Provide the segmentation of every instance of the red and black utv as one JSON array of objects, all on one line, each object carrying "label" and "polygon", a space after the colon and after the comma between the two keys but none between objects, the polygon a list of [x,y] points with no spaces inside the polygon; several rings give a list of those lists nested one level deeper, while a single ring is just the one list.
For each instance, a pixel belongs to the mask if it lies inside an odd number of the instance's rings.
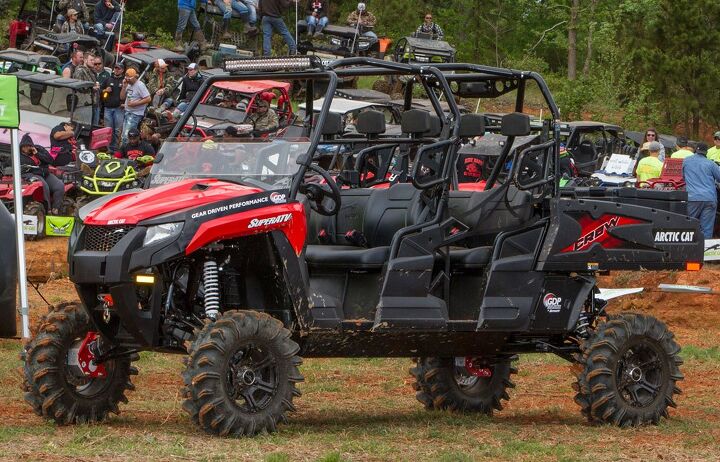
[{"label": "red and black utv", "polygon": [[[361,58],[344,59],[324,68],[307,57],[244,60],[226,63],[230,74],[208,78],[160,151],[152,170],[149,189],[128,191],[103,198],[82,208],[69,245],[70,276],[83,303],[60,305],[47,316],[25,351],[25,397],[37,414],[60,423],[101,421],[117,409],[138,370],[131,365],[142,349],[187,355],[183,406],[195,424],[211,435],[251,435],[275,429],[295,407],[302,357],[415,357],[412,372],[418,400],[428,409],[474,411],[491,415],[507,399],[517,353],[550,352],[577,364],[577,400],[588,419],[624,426],[656,423],[667,414],[681,379],[679,349],[666,325],[650,316],[626,313],[610,315],[596,285],[597,272],[618,269],[693,269],[702,264],[703,242],[696,220],[663,209],[661,190],[653,208],[636,205],[633,197],[613,193],[561,196],[558,182],[559,112],[543,79],[538,74],[467,64],[421,66]],[[305,86],[307,114],[313,114],[314,87],[328,88],[318,117],[298,121],[292,138],[218,139],[212,142],[174,141],[183,126],[202,122],[194,112],[206,90],[220,81],[268,80],[292,81]],[[408,97],[421,92],[431,101],[431,112],[407,108],[402,117],[402,136],[386,136],[384,114],[371,110],[360,113],[352,137],[344,136],[343,121],[329,111],[338,78],[388,74],[413,77]],[[485,132],[484,115],[461,114],[453,96],[487,98],[516,93],[516,112],[503,116],[500,126],[487,128],[507,140],[483,190],[458,191],[455,166],[462,143]],[[406,175],[386,188],[361,187],[358,171],[345,165],[330,173],[318,145],[341,145],[363,158],[389,148],[402,150],[400,168]],[[514,139],[530,133],[530,118],[522,113],[525,88],[534,85],[552,114],[540,143],[511,151]],[[450,104],[444,115],[438,93]]]}]

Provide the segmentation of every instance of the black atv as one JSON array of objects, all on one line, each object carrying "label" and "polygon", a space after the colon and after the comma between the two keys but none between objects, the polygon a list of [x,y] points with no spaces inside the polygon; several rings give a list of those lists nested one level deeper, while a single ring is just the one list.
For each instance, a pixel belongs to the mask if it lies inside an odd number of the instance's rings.
[{"label": "black atv", "polygon": [[[274,431],[295,408],[302,357],[414,357],[413,378],[417,398],[426,408],[493,414],[508,399],[518,353],[550,352],[576,364],[577,400],[586,418],[625,427],[659,422],[678,393],[680,350],[665,324],[648,315],[626,313],[610,315],[595,283],[598,272],[619,269],[685,270],[701,266],[704,242],[697,221],[675,212],[636,205],[633,198],[579,191],[564,198],[559,189],[559,111],[543,79],[538,74],[467,64],[439,64],[433,68],[356,57],[324,67],[305,57],[233,61],[233,73],[209,78],[156,157],[147,190],[130,190],[102,198],[81,209],[69,246],[70,274],[82,303],[63,305],[49,314],[25,350],[25,398],[37,414],[60,423],[102,421],[126,399],[139,350],[187,354],[182,405],[194,423],[210,434],[239,436]],[[325,84],[327,91],[316,120],[299,121],[297,138],[176,140],[184,125],[203,123],[195,108],[214,83],[264,79],[301,81],[310,88]],[[526,83],[536,85],[552,115],[549,130],[535,144],[512,150],[516,138],[530,134],[530,117],[519,112],[503,116],[499,126],[487,128],[507,139],[482,190],[464,190],[454,174],[461,145],[486,132],[484,115],[461,114],[453,96],[491,97],[500,87],[517,89],[517,111],[522,111]],[[406,75],[431,102],[431,112],[404,107],[401,136],[386,135],[384,114],[370,110],[360,113],[352,136],[344,135],[343,120],[329,111],[339,77],[374,74]],[[382,175],[385,181],[368,188],[359,180],[370,170],[353,168],[353,162],[317,163],[327,157],[316,149],[321,145],[336,145],[366,160],[379,151],[398,150],[402,175]],[[450,108],[446,116],[434,89],[440,87]],[[308,115],[313,113],[313,90],[304,101]]]}]

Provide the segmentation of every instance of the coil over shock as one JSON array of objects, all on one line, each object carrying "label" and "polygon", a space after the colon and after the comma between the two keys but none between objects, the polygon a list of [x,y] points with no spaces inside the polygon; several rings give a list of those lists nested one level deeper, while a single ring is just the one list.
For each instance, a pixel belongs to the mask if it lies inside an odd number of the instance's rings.
[{"label": "coil over shock", "polygon": [[210,257],[203,265],[204,304],[205,314],[210,319],[216,319],[220,308],[220,294],[219,271],[217,262]]},{"label": "coil over shock", "polygon": [[584,338],[588,338],[588,328],[590,324],[590,317],[588,313],[582,312],[580,315],[575,328],[575,332],[579,337]]}]

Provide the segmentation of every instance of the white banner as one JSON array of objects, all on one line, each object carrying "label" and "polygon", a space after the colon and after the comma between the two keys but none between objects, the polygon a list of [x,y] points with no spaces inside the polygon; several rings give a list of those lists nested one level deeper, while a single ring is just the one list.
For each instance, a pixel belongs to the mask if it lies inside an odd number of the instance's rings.
[{"label": "white banner", "polygon": [[720,239],[706,239],[705,242],[704,261],[720,261]]}]

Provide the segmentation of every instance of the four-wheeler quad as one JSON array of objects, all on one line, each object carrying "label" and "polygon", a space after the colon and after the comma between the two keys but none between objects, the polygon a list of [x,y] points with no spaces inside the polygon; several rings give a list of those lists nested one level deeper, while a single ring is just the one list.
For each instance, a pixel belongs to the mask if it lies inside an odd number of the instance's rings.
[{"label": "four-wheeler quad", "polygon": [[57,12],[55,0],[37,0],[34,4],[26,0],[22,0],[19,9],[17,19],[11,21],[9,28],[9,38],[10,46],[25,49],[30,47],[37,36],[52,31],[55,21],[55,16]]},{"label": "four-wheeler quad", "polygon": [[[43,185],[40,181],[23,180],[21,193],[23,205],[22,215],[23,215],[25,232],[29,240],[35,240],[42,239],[45,235],[45,218],[49,205],[45,203]],[[14,199],[14,184],[12,167],[9,158],[4,156],[0,161],[0,167],[2,167],[0,182],[0,200],[7,210],[14,214],[15,212]],[[27,216],[27,222],[25,222],[25,216]],[[31,173],[28,169],[27,173]]]},{"label": "four-wheeler quad", "polygon": [[456,49],[444,40],[440,40],[430,34],[420,33],[415,32],[410,36],[403,37],[397,40],[394,45],[392,58],[397,62],[410,63],[451,63],[455,62]]},{"label": "four-wheeler quad", "polygon": [[83,174],[79,184],[80,190],[88,196],[83,202],[85,203],[96,198],[119,192],[137,188],[142,185],[153,162],[153,157],[148,155],[138,157],[134,159],[116,158],[111,158],[107,155],[98,161],[96,166],[91,167],[83,163],[82,170]]},{"label": "four-wheeler quad", "polygon": [[102,57],[105,66],[111,66],[114,60],[114,55],[103,48],[99,40],[92,36],[84,34],[70,33],[61,33],[50,32],[37,36],[33,41],[28,48],[29,50],[47,54],[58,57],[59,60],[64,63],[70,60],[70,52],[74,49],[79,49],[86,52],[92,52]]},{"label": "four-wheeler quad", "polygon": [[57,57],[24,50],[10,48],[5,50],[0,51],[0,73],[13,73],[19,70],[24,70],[34,72],[41,72],[60,75],[61,71],[61,63]]},{"label": "four-wheeler quad", "polygon": [[138,71],[139,79],[146,81],[148,74],[152,72],[158,59],[162,59],[168,64],[169,68],[168,72],[175,73],[179,78],[184,74],[186,65],[190,63],[190,59],[186,55],[162,48],[153,48],[143,51],[123,54],[121,58],[121,62],[126,68],[133,67]]},{"label": "four-wheeler quad", "polygon": [[[182,405],[196,425],[212,435],[249,435],[274,431],[295,408],[302,357],[415,357],[412,373],[417,398],[426,408],[492,414],[507,399],[517,353],[552,352],[576,365],[577,401],[587,419],[624,426],[658,423],[668,412],[681,379],[679,348],[665,324],[645,314],[608,313],[595,285],[598,272],[619,269],[698,269],[702,263],[703,241],[697,220],[663,208],[664,191],[647,191],[654,199],[652,208],[637,205],[647,198],[579,190],[562,197],[558,185],[559,111],[544,81],[538,74],[469,64],[412,65],[355,57],[324,67],[307,57],[244,60],[226,63],[232,74],[208,79],[156,157],[147,190],[131,190],[104,197],[82,208],[69,243],[70,276],[83,303],[62,305],[49,314],[24,352],[25,398],[37,414],[60,423],[102,421],[126,399],[139,350],[149,350],[187,354]],[[306,84],[306,113],[314,113],[314,85],[327,87],[318,116],[298,122],[299,134],[271,139],[218,139],[210,150],[205,142],[175,140],[181,129],[191,121],[205,91],[219,82],[242,82],[269,79]],[[402,136],[386,135],[384,114],[371,110],[359,113],[355,136],[344,136],[340,116],[329,112],[339,77],[384,74],[413,76],[408,98],[423,91],[432,104],[432,112],[406,108],[401,117]],[[462,143],[485,133],[484,115],[460,114],[454,96],[484,98],[516,92],[516,112],[503,116],[500,126],[489,129],[506,141],[482,190],[457,191],[453,173]],[[320,144],[348,146],[363,157],[391,148],[403,149],[408,178],[383,189],[357,185],[358,170],[343,167],[344,188],[315,159]],[[552,115],[548,132],[528,148],[511,150],[516,138],[530,134],[530,118],[522,113],[526,85],[535,85]],[[435,89],[440,88],[450,108],[444,115]],[[508,162],[511,166],[503,180],[499,175]]]},{"label": "four-wheeler quad", "polygon": [[[350,26],[329,24],[323,28],[323,33],[326,40],[322,43],[316,43],[310,40],[301,41],[298,45],[298,51],[303,54],[315,55],[327,59],[336,59],[345,57],[370,56],[380,58],[384,57],[385,46],[380,39],[362,34],[366,33],[374,28],[364,26],[356,27]],[[297,22],[299,35],[305,36],[307,25],[306,21],[301,20]]]},{"label": "four-wheeler quad", "polygon": [[[390,45],[393,50],[391,55],[391,59],[397,62],[416,64],[451,63],[455,62],[456,52],[455,48],[447,42],[443,40],[439,40],[434,34],[415,32],[412,35],[403,37],[399,39],[394,43]],[[386,76],[385,80],[379,80],[374,83],[373,89],[394,94],[402,91],[403,87],[407,84],[407,77],[403,77],[397,78],[393,76]]]},{"label": "four-wheeler quad", "polygon": [[[374,27],[327,24],[323,29],[322,38],[312,40],[308,39],[300,40],[298,44],[298,50],[300,54],[317,56],[326,64],[338,59],[353,57],[371,57],[383,59],[390,40],[386,38],[378,38],[364,35],[365,32],[372,31]],[[356,88],[358,80],[356,76],[341,77],[338,83],[338,88]],[[302,37],[306,37],[307,24],[305,20],[299,20],[297,24],[298,32]],[[316,91],[325,91],[323,87],[317,86]]]}]

